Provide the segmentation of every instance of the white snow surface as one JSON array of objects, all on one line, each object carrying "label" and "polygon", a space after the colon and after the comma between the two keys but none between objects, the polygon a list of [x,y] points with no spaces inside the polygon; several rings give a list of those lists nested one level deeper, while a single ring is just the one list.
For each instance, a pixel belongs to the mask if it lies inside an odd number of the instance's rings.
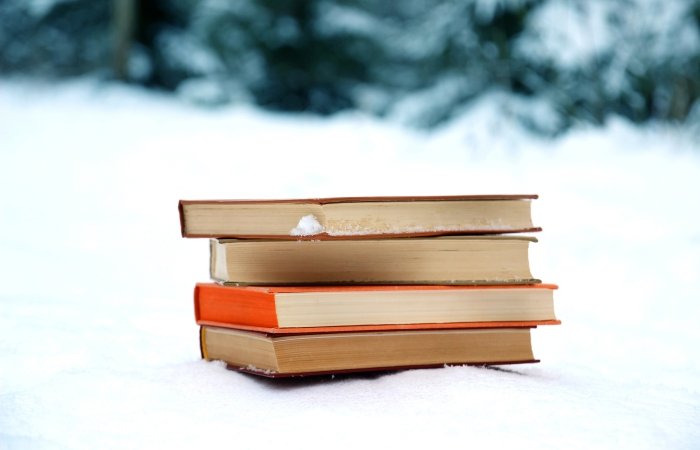
[{"label": "white snow surface", "polygon": [[[289,448],[375,448],[380,445],[407,448],[458,448],[462,447],[688,449],[700,447],[700,328],[700,227],[700,153],[697,142],[682,129],[659,126],[638,127],[614,119],[602,128],[578,128],[555,140],[535,139],[485,100],[467,110],[461,119],[430,133],[412,131],[355,113],[328,118],[272,114],[241,106],[212,110],[198,109],[152,93],[88,80],[49,85],[3,80],[0,89],[0,449]],[[208,241],[181,238],[176,206],[179,198],[306,198],[339,196],[468,194],[473,193],[537,193],[533,220],[544,229],[530,253],[534,276],[561,285],[554,298],[562,325],[534,329],[534,350],[541,363],[494,368],[452,367],[381,374],[272,381],[227,370],[219,363],[200,360],[192,304],[193,284],[208,279]]]}]

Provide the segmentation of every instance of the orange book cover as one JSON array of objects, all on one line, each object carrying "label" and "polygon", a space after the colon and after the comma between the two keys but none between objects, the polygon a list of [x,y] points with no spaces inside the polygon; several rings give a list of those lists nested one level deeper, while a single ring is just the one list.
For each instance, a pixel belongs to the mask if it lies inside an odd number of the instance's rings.
[{"label": "orange book cover", "polygon": [[[359,293],[364,292],[370,294],[397,293],[395,301],[402,302],[401,293],[418,292],[429,296],[432,292],[452,293],[466,291],[479,291],[484,292],[504,290],[526,293],[533,290],[556,290],[557,286],[552,284],[481,286],[405,285],[387,286],[314,286],[296,287],[290,286],[270,287],[248,286],[224,286],[212,283],[198,283],[194,291],[194,305],[196,322],[200,325],[227,327],[266,333],[272,335],[289,334],[364,331],[432,329],[489,328],[498,327],[534,327],[538,325],[555,325],[561,322],[555,318],[532,320],[445,321],[441,322],[394,323],[346,323],[341,325],[289,326],[282,324],[278,313],[277,299],[279,294],[346,293]],[[313,308],[318,309],[321,301],[311,298]],[[370,295],[363,301],[373,301]],[[292,303],[295,296],[288,296]]]}]

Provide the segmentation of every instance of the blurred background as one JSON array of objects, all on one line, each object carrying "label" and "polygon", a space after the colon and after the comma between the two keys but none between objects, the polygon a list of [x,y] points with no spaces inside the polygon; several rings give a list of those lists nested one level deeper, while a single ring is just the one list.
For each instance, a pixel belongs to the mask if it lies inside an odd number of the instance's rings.
[{"label": "blurred background", "polygon": [[327,115],[354,109],[427,130],[449,121],[480,96],[495,92],[508,94],[507,113],[538,134],[557,135],[578,123],[602,124],[613,114],[640,124],[651,120],[700,123],[700,0],[408,0],[397,2],[362,0],[3,0],[0,4],[0,77],[19,75],[51,80],[89,75],[144,86],[211,107],[243,103],[257,105],[265,109]]}]

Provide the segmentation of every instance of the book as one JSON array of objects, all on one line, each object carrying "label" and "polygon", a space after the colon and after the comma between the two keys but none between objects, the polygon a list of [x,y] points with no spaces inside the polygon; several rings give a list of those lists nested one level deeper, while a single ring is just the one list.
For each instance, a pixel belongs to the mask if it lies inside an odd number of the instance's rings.
[{"label": "book", "polygon": [[307,240],[297,241],[275,240],[245,240],[211,239],[210,275],[213,279],[224,283],[260,285],[351,284],[531,284],[540,282],[531,275],[528,254],[529,245],[536,238],[519,236],[444,236],[391,239],[344,240]]},{"label": "book", "polygon": [[533,355],[529,328],[454,329],[339,332],[333,333],[311,333],[278,336],[238,329],[203,326],[200,330],[200,348],[203,359],[224,361],[229,367],[266,377],[276,377],[384,370],[471,364],[486,365],[538,362]]},{"label": "book", "polygon": [[324,239],[340,239],[401,236],[461,234],[495,234],[540,231],[538,227],[533,226],[531,215],[531,202],[537,195],[463,195],[457,196],[373,197],[345,197],[310,199],[264,200],[179,200],[181,232],[184,237],[295,239],[303,238]]},{"label": "book", "polygon": [[211,283],[198,283],[194,291],[195,319],[199,325],[246,327],[262,329],[284,328],[299,331],[311,327],[359,327],[357,326],[457,323],[476,323],[497,322],[499,326],[518,325],[558,324],[553,305],[553,291],[557,286],[549,284],[490,286],[441,286],[437,285],[417,286],[313,286],[301,287],[279,286],[269,287],[247,286],[223,286]]}]

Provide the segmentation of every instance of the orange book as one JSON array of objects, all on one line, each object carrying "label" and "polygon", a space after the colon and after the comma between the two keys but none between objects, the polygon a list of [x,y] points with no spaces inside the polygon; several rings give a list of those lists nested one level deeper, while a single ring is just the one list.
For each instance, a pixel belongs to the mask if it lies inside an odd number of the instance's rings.
[{"label": "orange book", "polygon": [[404,285],[386,286],[317,286],[295,287],[224,286],[211,283],[196,284],[194,295],[195,319],[200,326],[230,327],[272,334],[290,334],[350,331],[379,331],[402,330],[516,327],[533,327],[538,325],[559,324],[554,312],[553,292],[557,287],[552,284],[481,286]]}]

